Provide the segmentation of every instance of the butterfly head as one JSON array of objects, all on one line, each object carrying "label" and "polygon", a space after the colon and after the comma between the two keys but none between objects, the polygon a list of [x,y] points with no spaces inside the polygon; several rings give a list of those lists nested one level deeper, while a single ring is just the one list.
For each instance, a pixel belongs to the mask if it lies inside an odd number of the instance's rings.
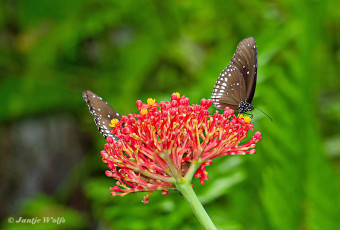
[{"label": "butterfly head", "polygon": [[249,103],[245,101],[241,101],[239,104],[239,113],[244,113],[248,111],[254,110],[254,107]]}]

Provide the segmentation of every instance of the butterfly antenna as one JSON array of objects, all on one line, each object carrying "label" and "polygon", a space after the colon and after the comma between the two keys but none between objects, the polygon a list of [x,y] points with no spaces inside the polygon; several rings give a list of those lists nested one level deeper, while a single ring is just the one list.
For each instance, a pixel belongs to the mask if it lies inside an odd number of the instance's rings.
[{"label": "butterfly antenna", "polygon": [[254,106],[254,108],[258,109],[259,110],[264,114],[273,122],[272,118],[270,116],[260,109]]}]

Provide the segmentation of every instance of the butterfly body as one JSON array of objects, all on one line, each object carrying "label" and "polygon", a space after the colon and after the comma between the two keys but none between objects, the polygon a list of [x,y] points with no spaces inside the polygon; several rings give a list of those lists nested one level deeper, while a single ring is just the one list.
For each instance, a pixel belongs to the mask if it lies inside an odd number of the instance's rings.
[{"label": "butterfly body", "polygon": [[248,111],[252,111],[254,108],[251,104],[246,101],[241,101],[239,104],[239,113],[246,113]]},{"label": "butterfly body", "polygon": [[106,138],[107,136],[111,136],[116,139],[116,137],[112,134],[109,133],[113,129],[110,125],[112,119],[116,119],[120,120],[121,119],[121,115],[115,110],[105,101],[99,96],[92,92],[88,90],[87,90],[83,92],[83,97],[87,104],[91,113],[92,113],[95,122],[100,133]]},{"label": "butterfly body", "polygon": [[222,72],[217,80],[216,84],[215,84],[211,98],[216,108],[221,109],[228,107],[235,110],[239,110],[240,113],[244,113],[253,110],[254,108],[251,104],[254,94],[256,86],[257,70],[257,52],[255,40],[252,36],[241,41],[238,45],[234,55],[229,64]]}]

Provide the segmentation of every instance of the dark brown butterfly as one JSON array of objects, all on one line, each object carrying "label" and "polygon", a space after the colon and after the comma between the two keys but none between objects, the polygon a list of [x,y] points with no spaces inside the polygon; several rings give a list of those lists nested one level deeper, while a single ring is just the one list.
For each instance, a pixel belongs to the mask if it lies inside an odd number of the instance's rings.
[{"label": "dark brown butterfly", "polygon": [[216,84],[215,84],[211,98],[216,108],[221,109],[228,107],[235,110],[239,110],[239,113],[244,113],[253,110],[254,108],[251,104],[254,94],[256,86],[257,70],[257,52],[255,40],[252,36],[241,41],[238,45],[234,55],[226,69],[224,69],[217,80]]},{"label": "dark brown butterfly", "polygon": [[90,111],[94,117],[95,124],[97,125],[99,131],[105,138],[110,135],[115,139],[116,139],[115,135],[111,134],[110,134],[110,130],[114,129],[108,124],[110,124],[112,119],[116,119],[120,120],[121,119],[121,115],[117,112],[105,101],[100,97],[94,93],[88,90],[87,90],[83,92],[83,97],[86,102],[88,106]]}]

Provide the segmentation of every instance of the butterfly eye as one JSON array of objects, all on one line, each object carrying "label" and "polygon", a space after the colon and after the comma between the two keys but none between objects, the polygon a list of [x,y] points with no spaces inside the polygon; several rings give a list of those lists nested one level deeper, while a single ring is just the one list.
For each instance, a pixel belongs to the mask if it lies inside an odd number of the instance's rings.
[{"label": "butterfly eye", "polygon": [[255,39],[252,36],[241,41],[238,45],[234,55],[226,69],[224,69],[217,80],[216,84],[215,84],[211,98],[213,100],[214,106],[218,109],[222,109],[229,107],[235,110],[239,110],[240,114],[255,109],[251,104],[255,92],[257,73],[257,52]]},{"label": "butterfly eye", "polygon": [[114,128],[110,126],[112,118],[113,119],[121,120],[121,115],[117,112],[105,101],[100,97],[94,93],[88,90],[87,90],[83,92],[83,97],[86,102],[87,105],[94,118],[95,123],[99,131],[105,138],[110,135],[111,136],[116,139],[118,139],[112,134],[110,134],[110,131]]}]

